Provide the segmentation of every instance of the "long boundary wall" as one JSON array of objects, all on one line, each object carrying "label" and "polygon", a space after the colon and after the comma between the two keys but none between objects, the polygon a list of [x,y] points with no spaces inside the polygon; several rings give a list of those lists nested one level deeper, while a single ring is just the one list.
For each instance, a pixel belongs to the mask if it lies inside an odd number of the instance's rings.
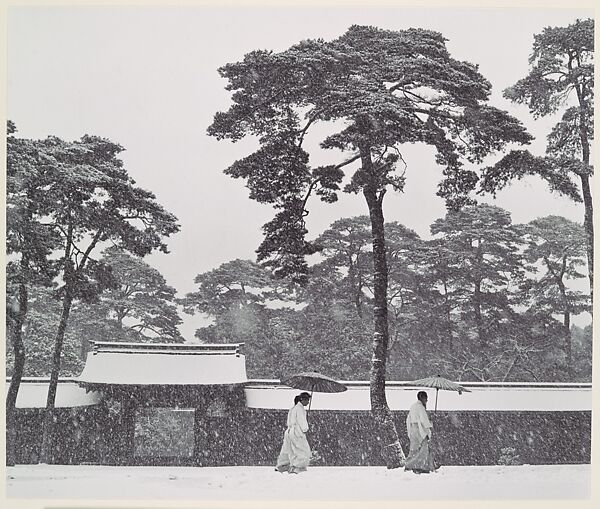
[{"label": "long boundary wall", "polygon": [[[97,392],[87,392],[73,379],[61,379],[57,395],[60,438],[55,448],[53,461],[58,463],[235,465],[271,465],[280,449],[287,412],[297,391],[272,380],[250,380],[236,397],[187,410],[194,418],[181,419],[179,426],[193,426],[194,443],[188,455],[155,454],[151,457],[141,455],[136,443],[136,419],[126,420]],[[494,464],[510,461],[533,464],[590,463],[592,384],[484,384],[464,383],[471,392],[461,394],[445,391],[438,392],[438,411],[429,410],[435,427],[434,444],[440,463],[453,465]],[[369,411],[368,382],[347,382],[348,391],[337,394],[314,393],[309,418],[311,427],[309,441],[318,455],[313,463],[327,465],[381,465],[380,438]],[[18,463],[36,462],[47,379],[26,379],[20,391],[18,402]],[[409,449],[405,428],[406,410],[415,399],[418,388],[407,382],[388,382],[387,396],[404,449]],[[436,391],[428,388],[430,407],[434,405]],[[151,411],[152,404],[139,407]]]}]

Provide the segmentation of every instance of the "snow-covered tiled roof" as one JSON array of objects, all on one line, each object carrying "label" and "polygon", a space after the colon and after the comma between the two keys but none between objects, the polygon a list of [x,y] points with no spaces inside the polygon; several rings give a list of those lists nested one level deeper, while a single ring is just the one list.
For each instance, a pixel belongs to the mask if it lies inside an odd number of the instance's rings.
[{"label": "snow-covered tiled roof", "polygon": [[[592,386],[588,383],[561,384],[557,383],[460,383],[471,391],[460,394],[453,391],[439,390],[437,410],[444,411],[587,411],[592,409]],[[314,393],[311,403],[311,410],[371,410],[369,382],[353,381],[344,383],[348,390],[341,393]],[[263,380],[250,380],[245,387],[247,406],[251,408],[288,409],[293,405],[293,398],[301,391],[282,385],[278,381]],[[410,381],[386,382],[386,397],[391,410],[407,410],[416,400],[416,395],[419,390],[425,390],[428,394],[428,410],[433,410],[435,406],[436,390],[416,386]]]},{"label": "snow-covered tiled roof", "polygon": [[[60,378],[58,382],[55,403],[55,407],[76,407],[94,405],[99,403],[102,397],[100,393],[93,391],[87,392],[84,388],[80,387],[75,379],[71,378]],[[49,385],[49,378],[43,378],[34,377],[29,378],[25,377],[21,381],[18,392],[16,404],[17,408],[45,408]],[[5,392],[8,393],[10,382],[10,378],[6,378]]]},{"label": "snow-covered tiled roof", "polygon": [[159,344],[100,342],[94,342],[92,351],[88,354],[85,367],[78,379],[81,384],[126,385],[218,385],[243,384],[247,381],[244,355],[240,351],[243,343],[229,344]]}]

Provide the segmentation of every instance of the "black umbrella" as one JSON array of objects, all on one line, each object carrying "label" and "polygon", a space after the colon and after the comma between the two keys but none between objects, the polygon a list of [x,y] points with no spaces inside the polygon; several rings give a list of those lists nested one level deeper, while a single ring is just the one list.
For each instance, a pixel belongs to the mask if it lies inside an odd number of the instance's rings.
[{"label": "black umbrella", "polygon": [[310,410],[310,405],[312,401],[312,392],[333,393],[343,392],[347,390],[346,386],[327,376],[316,372],[301,372],[281,379],[281,383],[300,390],[310,391],[311,395],[311,399],[308,410]]},{"label": "black umbrella", "polygon": [[434,413],[437,409],[437,404],[438,392],[440,389],[444,390],[457,391],[460,395],[463,392],[471,392],[470,390],[458,384],[438,375],[434,376],[425,378],[411,382],[416,386],[427,387],[436,389],[436,397],[435,408]]}]

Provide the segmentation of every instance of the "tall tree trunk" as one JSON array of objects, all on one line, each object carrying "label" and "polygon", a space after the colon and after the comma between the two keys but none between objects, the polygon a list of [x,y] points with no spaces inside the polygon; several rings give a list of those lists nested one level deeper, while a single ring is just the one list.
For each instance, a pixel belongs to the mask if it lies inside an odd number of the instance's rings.
[{"label": "tall tree trunk", "polygon": [[[385,394],[386,370],[386,363],[389,339],[387,305],[387,293],[388,273],[386,257],[383,209],[382,210],[383,191],[378,196],[376,186],[372,184],[364,187],[363,193],[368,205],[372,231],[374,264],[374,329],[373,352],[370,381],[371,412],[376,422],[383,441],[382,455],[388,469],[398,468],[404,465],[405,457]],[[369,152],[361,150],[363,168],[372,174],[372,163]]]},{"label": "tall tree trunk", "polygon": [[65,241],[64,264],[64,296],[61,317],[55,338],[50,380],[45,411],[43,420],[42,441],[40,456],[40,463],[50,463],[52,459],[52,454],[54,434],[54,426],[56,418],[55,403],[64,339],[73,299],[77,276],[83,272],[90,254],[97,244],[102,234],[102,230],[97,231],[92,241],[81,258],[77,268],[71,258],[75,227],[74,223],[70,221]]},{"label": "tall tree trunk", "polygon": [[[14,465],[16,461],[17,432],[16,403],[25,365],[25,347],[23,339],[23,328],[26,320],[28,309],[28,291],[27,284],[31,268],[30,250],[32,239],[28,236],[31,232],[30,228],[26,228],[23,232],[23,242],[21,246],[21,258],[19,263],[18,308],[12,329],[11,338],[14,356],[14,367],[6,399],[6,428],[7,432],[6,457],[7,465]],[[30,224],[33,219],[32,203],[34,203],[28,191],[27,196],[29,200],[23,216],[25,224]]]},{"label": "tall tree trunk", "polygon": [[[580,174],[585,212],[584,213],[584,227],[586,236],[588,268],[588,275],[590,283],[590,295],[593,302],[593,280],[594,248],[593,215],[593,209],[592,196],[589,183],[589,174]],[[590,137],[588,131],[588,120],[593,114],[593,109],[589,113],[587,100],[588,94],[587,87],[581,84],[575,83],[575,88],[579,104],[579,134],[582,152],[582,161],[587,168],[590,164]],[[572,63],[570,60],[569,65],[570,72]]]},{"label": "tall tree trunk", "polygon": [[55,411],[55,401],[59,376],[62,351],[67,324],[73,299],[70,286],[69,277],[66,283],[61,317],[55,339],[50,380],[43,422],[42,437],[42,442],[40,454],[40,463],[50,463],[52,460],[52,454],[54,438],[56,412]]},{"label": "tall tree trunk", "polygon": [[[7,432],[6,441],[6,462],[7,466],[13,466],[16,462],[16,445],[17,440],[16,425],[16,402],[20,385],[24,371],[25,359],[25,349],[23,339],[23,328],[27,314],[28,302],[28,291],[25,283],[22,280],[19,285],[18,310],[16,315],[11,337],[14,355],[14,366],[10,384],[6,400],[6,428]],[[29,262],[25,253],[20,263],[22,267],[27,267]]]},{"label": "tall tree trunk", "polygon": [[589,175],[581,175],[582,192],[585,210],[584,217],[584,227],[586,238],[586,248],[588,264],[588,274],[590,285],[590,295],[593,302],[593,294],[594,250],[593,210],[592,195],[589,182]]}]

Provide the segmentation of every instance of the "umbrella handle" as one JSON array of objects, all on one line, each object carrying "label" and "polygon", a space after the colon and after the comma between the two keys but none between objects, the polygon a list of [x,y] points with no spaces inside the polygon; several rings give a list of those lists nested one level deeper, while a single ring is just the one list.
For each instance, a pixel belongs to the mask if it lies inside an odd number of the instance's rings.
[{"label": "umbrella handle", "polygon": [[311,389],[311,396],[309,401],[309,405],[307,413],[310,412],[311,405],[312,401],[312,397],[314,388],[314,384],[312,384]]},{"label": "umbrella handle", "polygon": [[436,413],[437,409],[437,404],[439,388],[436,388],[436,399],[434,413]]}]

